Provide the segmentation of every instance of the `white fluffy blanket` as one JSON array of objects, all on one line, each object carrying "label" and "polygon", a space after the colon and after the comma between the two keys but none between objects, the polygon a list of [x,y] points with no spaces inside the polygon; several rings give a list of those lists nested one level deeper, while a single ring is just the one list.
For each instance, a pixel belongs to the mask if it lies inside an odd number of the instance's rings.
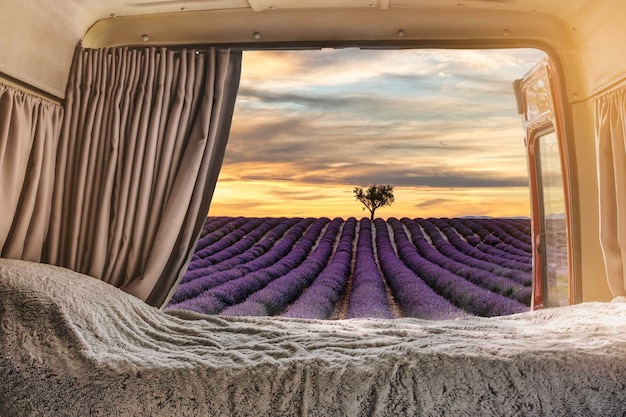
[{"label": "white fluffy blanket", "polygon": [[0,259],[0,416],[405,416],[621,416],[626,414],[626,300],[605,303],[592,303],[492,319],[476,318],[438,322],[415,320],[358,320],[329,322],[266,318],[222,318],[186,313],[166,314],[96,279],[53,266]]}]

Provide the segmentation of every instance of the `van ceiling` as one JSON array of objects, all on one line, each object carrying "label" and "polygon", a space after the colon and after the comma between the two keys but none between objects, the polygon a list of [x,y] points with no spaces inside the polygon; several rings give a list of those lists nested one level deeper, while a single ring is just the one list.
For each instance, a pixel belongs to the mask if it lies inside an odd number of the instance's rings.
[{"label": "van ceiling", "polygon": [[[0,72],[63,98],[74,48],[94,26],[94,46],[140,43],[112,37],[125,30],[123,25],[136,28],[144,22],[153,22],[154,27],[171,28],[163,37],[152,39],[153,43],[184,43],[193,38],[198,43],[209,43],[232,38],[233,43],[239,40],[224,27],[235,28],[257,22],[263,27],[284,33],[285,41],[317,41],[316,34],[323,32],[328,39],[341,40],[344,36],[339,27],[360,28],[356,35],[364,39],[385,40],[384,32],[376,30],[387,22],[413,25],[422,31],[415,31],[415,39],[438,39],[445,37],[441,31],[452,30],[448,36],[481,38],[492,36],[484,31],[467,33],[458,28],[458,22],[466,16],[483,16],[482,27],[502,23],[501,16],[492,13],[506,13],[509,21],[514,22],[516,16],[526,20],[525,26],[520,26],[519,34],[545,30],[545,26],[571,27],[585,24],[588,8],[602,2],[594,0],[319,0],[37,0],[1,0],[0,5]],[[193,24],[206,21],[204,31],[209,33],[211,23],[218,27],[221,19],[223,38],[197,38],[205,34],[193,33],[194,38],[185,37],[187,19]],[[336,33],[323,28],[326,22],[332,23],[334,17]],[[428,13],[439,13],[436,27]],[[508,32],[498,28],[497,36],[509,36]],[[317,31],[306,32],[308,25],[317,25]],[[398,28],[393,30],[393,37],[402,31]],[[212,15],[219,15],[220,19],[210,20]],[[271,41],[281,40],[276,33]],[[316,19],[308,19],[312,12]],[[530,16],[538,20],[533,24]],[[247,26],[246,31],[255,29]],[[546,32],[544,36],[553,36]]]}]

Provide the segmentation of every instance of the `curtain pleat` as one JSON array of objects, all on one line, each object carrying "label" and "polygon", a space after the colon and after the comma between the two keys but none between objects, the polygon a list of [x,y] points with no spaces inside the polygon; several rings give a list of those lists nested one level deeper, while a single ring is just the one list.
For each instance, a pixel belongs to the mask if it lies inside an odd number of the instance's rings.
[{"label": "curtain pleat", "polygon": [[40,261],[48,228],[55,171],[55,158],[63,115],[63,107],[20,91],[14,88],[0,84],[0,188],[1,192],[0,207],[0,255],[5,258],[23,259],[36,262]]},{"label": "curtain pleat", "polygon": [[598,175],[600,223],[600,240],[604,257],[609,286],[614,296],[626,296],[626,145],[626,87],[622,87],[595,98],[595,129]]},{"label": "curtain pleat", "polygon": [[66,95],[66,113],[61,136],[47,254],[48,262],[88,274],[120,287],[153,305],[162,306],[172,293],[192,254],[209,206],[225,150],[239,82],[241,51],[213,49],[201,52],[190,50],[174,51],[163,48],[136,49],[120,48],[92,50],[78,47],[76,52]]}]

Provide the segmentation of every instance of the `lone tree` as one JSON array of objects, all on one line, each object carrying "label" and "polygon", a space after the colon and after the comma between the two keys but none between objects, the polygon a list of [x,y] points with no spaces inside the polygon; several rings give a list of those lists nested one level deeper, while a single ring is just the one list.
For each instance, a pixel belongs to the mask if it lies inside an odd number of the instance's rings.
[{"label": "lone tree", "polygon": [[366,190],[360,187],[355,187],[353,191],[357,200],[361,202],[371,213],[371,219],[373,222],[376,209],[387,206],[389,206],[394,202],[393,187],[392,185],[379,185],[375,184],[371,184]]}]

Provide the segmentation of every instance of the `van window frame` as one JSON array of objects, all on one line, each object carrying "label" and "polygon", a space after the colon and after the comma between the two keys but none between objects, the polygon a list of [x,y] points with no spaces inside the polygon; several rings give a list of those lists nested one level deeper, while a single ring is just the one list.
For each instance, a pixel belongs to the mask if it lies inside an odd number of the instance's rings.
[{"label": "van window frame", "polygon": [[[540,50],[546,54],[549,67],[550,85],[555,106],[558,110],[554,113],[552,121],[558,133],[564,183],[568,234],[568,254],[570,282],[570,304],[582,303],[582,281],[580,224],[581,220],[578,200],[579,196],[577,178],[572,173],[577,173],[571,109],[567,101],[567,87],[564,82],[564,70],[557,53],[551,46],[540,41],[525,39],[508,39],[504,40],[482,39],[432,40],[429,39],[407,40],[387,39],[383,40],[296,41],[276,42],[219,43],[183,45],[169,45],[171,49],[214,47],[240,49],[244,51],[311,50],[352,48],[369,49],[448,49],[452,50],[475,49],[495,49],[532,48]],[[518,107],[523,104],[518,96]],[[531,208],[531,222],[534,220]],[[533,275],[536,265],[533,261]],[[144,48],[133,45],[128,47]],[[528,133],[523,139],[528,140]],[[524,130],[528,131],[524,123]],[[533,240],[533,247],[537,244]]]}]

